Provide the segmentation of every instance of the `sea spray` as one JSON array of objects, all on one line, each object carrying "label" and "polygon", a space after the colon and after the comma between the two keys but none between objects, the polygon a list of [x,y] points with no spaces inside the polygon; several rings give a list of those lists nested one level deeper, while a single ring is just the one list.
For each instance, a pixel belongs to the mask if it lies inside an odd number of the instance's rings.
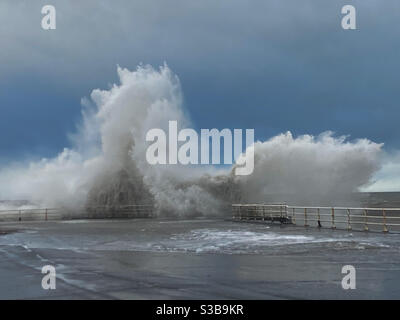
[{"label": "sea spray", "polygon": [[74,207],[98,205],[117,206],[123,204],[153,204],[159,214],[185,215],[218,215],[232,202],[242,201],[264,202],[270,194],[283,193],[308,198],[312,195],[356,191],[361,186],[368,184],[372,175],[379,167],[380,145],[365,139],[348,142],[345,137],[334,137],[332,133],[324,133],[317,137],[306,135],[294,138],[290,133],[282,134],[263,142],[257,141],[254,145],[254,173],[248,176],[236,176],[232,174],[233,167],[220,169],[212,166],[180,165],[149,165],[145,155],[148,144],[145,138],[147,132],[155,127],[167,131],[169,120],[177,121],[179,129],[190,127],[191,121],[183,107],[182,91],[178,77],[165,65],[156,70],[150,66],[139,66],[134,72],[118,67],[119,84],[115,84],[108,90],[94,90],[88,99],[83,100],[83,117],[76,134],[72,136],[73,145],[72,149],[64,149],[55,159],[45,159],[25,165],[4,167],[0,171],[0,199],[27,199],[39,206],[61,206]]}]

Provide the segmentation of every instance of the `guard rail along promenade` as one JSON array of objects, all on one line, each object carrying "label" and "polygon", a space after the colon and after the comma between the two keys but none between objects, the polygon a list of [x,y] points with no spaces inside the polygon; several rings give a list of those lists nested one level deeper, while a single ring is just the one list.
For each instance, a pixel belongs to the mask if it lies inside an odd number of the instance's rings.
[{"label": "guard rail along promenade", "polygon": [[336,229],[364,231],[400,233],[400,208],[367,208],[345,207],[311,207],[291,206],[283,204],[232,204],[232,217],[234,221],[255,221],[285,224],[290,224],[299,226]]},{"label": "guard rail along promenade", "polygon": [[92,219],[99,218],[97,219],[112,218],[152,218],[154,215],[154,206],[150,205],[125,205],[121,206],[99,206],[76,208],[71,209],[69,208],[51,208],[29,209],[0,210],[0,222],[9,221],[42,221],[68,219]]}]

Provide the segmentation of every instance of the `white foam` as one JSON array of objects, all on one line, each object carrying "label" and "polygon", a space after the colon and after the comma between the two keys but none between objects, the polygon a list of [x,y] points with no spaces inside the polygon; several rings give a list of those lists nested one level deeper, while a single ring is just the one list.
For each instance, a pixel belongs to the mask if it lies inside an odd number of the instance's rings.
[{"label": "white foam", "polygon": [[178,77],[165,65],[156,70],[150,66],[141,66],[132,71],[118,67],[119,83],[113,85],[107,90],[95,89],[83,103],[83,119],[77,134],[73,136],[74,147],[70,149],[65,148],[56,158],[31,162],[27,165],[9,166],[0,170],[0,199],[27,199],[43,207],[80,206],[85,204],[90,195],[114,193],[110,199],[121,192],[118,172],[126,173],[126,186],[133,186],[129,201],[134,204],[144,194],[149,195],[159,211],[183,215],[198,213],[205,215],[221,213],[220,205],[231,202],[232,195],[240,194],[243,201],[263,201],[268,193],[293,193],[297,194],[330,193],[339,190],[344,193],[355,191],[362,185],[368,183],[371,176],[378,167],[381,145],[365,139],[350,142],[344,137],[335,137],[329,132],[316,136],[306,135],[295,137],[289,132],[255,144],[255,171],[251,176],[233,177],[230,168],[219,170],[209,166],[188,167],[183,165],[153,166],[147,163],[145,155],[147,147],[145,136],[149,129],[158,128],[168,131],[168,120],[178,120],[178,130],[193,126],[183,106],[183,95]]}]

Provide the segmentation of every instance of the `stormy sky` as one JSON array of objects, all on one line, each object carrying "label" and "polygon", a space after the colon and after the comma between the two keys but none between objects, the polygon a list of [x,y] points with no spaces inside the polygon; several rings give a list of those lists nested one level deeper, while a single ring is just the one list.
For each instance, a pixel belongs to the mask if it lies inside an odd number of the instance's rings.
[{"label": "stormy sky", "polygon": [[[185,106],[197,128],[254,128],[256,137],[263,140],[289,130],[295,135],[308,133],[317,134],[329,130],[339,135],[349,135],[350,139],[365,138],[383,144],[391,165],[379,173],[381,179],[389,179],[392,189],[400,189],[400,167],[397,154],[400,147],[399,69],[400,29],[400,2],[396,0],[346,0],[342,1],[320,0],[146,0],[113,1],[99,0],[43,1],[1,0],[0,8],[0,164],[27,158],[51,157],[70,144],[67,133],[74,132],[81,115],[81,98],[89,95],[94,88],[106,89],[117,80],[116,65],[133,69],[140,63],[156,66],[166,63],[180,78],[184,94]],[[53,4],[57,11],[57,29],[45,31],[41,27],[41,7],[47,4]],[[357,13],[357,30],[342,30],[341,25],[341,8],[348,3],[356,7]]]}]

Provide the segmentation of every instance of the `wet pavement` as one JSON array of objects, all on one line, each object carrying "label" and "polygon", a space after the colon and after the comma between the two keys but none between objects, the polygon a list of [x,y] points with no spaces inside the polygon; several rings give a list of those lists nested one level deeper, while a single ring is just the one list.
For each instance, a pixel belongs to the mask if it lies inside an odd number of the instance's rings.
[{"label": "wet pavement", "polygon": [[[219,219],[172,220],[152,219],[130,220],[86,220],[4,223],[0,224],[0,299],[384,299],[400,299],[400,234],[368,233],[274,225],[233,222]],[[343,265],[353,265],[356,269],[356,290],[342,290],[341,281],[344,276],[341,272]],[[43,276],[41,270],[46,264],[56,267],[56,290],[43,290],[41,284]]]}]

